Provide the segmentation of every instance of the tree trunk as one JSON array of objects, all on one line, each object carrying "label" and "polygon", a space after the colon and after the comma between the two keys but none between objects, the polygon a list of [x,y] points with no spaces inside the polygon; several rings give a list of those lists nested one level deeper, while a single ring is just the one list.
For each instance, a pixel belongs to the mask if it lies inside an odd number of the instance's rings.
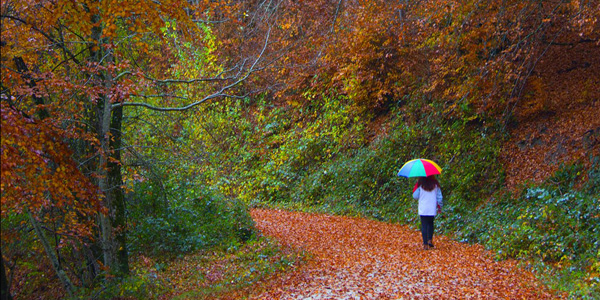
[{"label": "tree trunk", "polygon": [[[13,60],[16,66],[18,71],[21,73],[21,77],[27,82],[28,87],[32,89],[36,89],[36,84],[34,79],[30,76],[28,68],[22,57],[14,57]],[[38,105],[44,105],[44,99],[37,96],[35,92],[32,96],[34,102]],[[37,112],[39,118],[42,119],[49,117],[49,114],[45,108]]]},{"label": "tree trunk", "polygon": [[109,142],[109,136],[111,109],[110,99],[106,94],[100,103],[102,103],[101,112],[99,115],[98,137],[100,141],[101,153],[98,166],[99,180],[98,184],[100,189],[104,196],[104,205],[108,210],[107,215],[100,213],[99,218],[101,234],[100,238],[103,255],[103,260],[105,265],[112,268],[114,267],[114,260],[115,254],[113,240],[113,230],[111,222],[111,215],[113,211],[112,207],[113,203],[113,194],[110,189],[108,166],[108,155],[110,155]]},{"label": "tree trunk", "polygon": [[[101,248],[102,248],[104,264],[109,267],[116,275],[125,275],[129,274],[128,258],[126,244],[126,230],[124,198],[122,188],[122,181],[120,160],[122,108],[112,110],[112,98],[110,94],[114,84],[114,79],[110,71],[105,71],[97,78],[103,81],[105,92],[98,101],[97,132],[100,143],[101,151],[98,168],[99,179],[98,185],[104,196],[104,205],[108,210],[107,215],[99,214]],[[97,47],[90,50],[90,59],[98,63],[105,65],[114,63],[114,58],[112,54],[112,50],[102,47],[106,42],[102,36],[102,27],[93,27],[91,37]],[[100,21],[100,15],[95,15],[91,18],[94,23]]]},{"label": "tree trunk", "polygon": [[[122,188],[121,161],[120,152],[122,136],[121,130],[123,110],[121,106],[113,109],[110,95],[104,95],[101,100],[102,105],[99,117],[99,128],[98,133],[103,154],[100,158],[100,170],[99,186],[104,195],[104,203],[109,215],[100,215],[101,235],[104,263],[112,269],[116,275],[125,275],[129,274],[128,256],[126,244],[126,231],[125,202]],[[111,73],[106,71],[104,81],[106,91],[110,91],[114,83]],[[112,53],[107,53],[104,60],[109,63],[113,62]]]},{"label": "tree trunk", "polygon": [[[99,213],[98,220],[100,230],[99,237],[103,260],[104,265],[111,268],[114,266],[114,259],[113,232],[110,217],[112,212],[111,205],[112,194],[110,192],[110,185],[108,181],[108,173],[107,169],[108,155],[110,155],[109,142],[109,136],[111,113],[111,102],[108,92],[112,86],[111,78],[102,78],[102,76],[97,74],[91,74],[95,81],[103,81],[107,92],[98,99],[91,99],[92,103],[97,100],[97,109],[96,113],[92,115],[95,119],[91,120],[96,126],[96,132],[100,146],[100,153],[97,167],[98,181],[98,186],[104,197],[103,201],[103,205],[107,210],[107,214]],[[104,42],[102,36],[102,29],[100,26],[92,27],[91,38],[93,42],[93,46],[89,47],[90,51],[89,60],[101,64],[112,61],[112,56],[109,60],[110,53],[101,46]],[[92,23],[100,23],[101,20],[99,15],[92,15]],[[104,74],[110,76],[109,71]]]},{"label": "tree trunk", "polygon": [[8,284],[8,282],[5,270],[4,263],[4,259],[2,259],[0,254],[0,269],[1,267],[0,274],[0,300],[12,300],[12,297],[10,293],[10,287]]},{"label": "tree trunk", "polygon": [[46,238],[39,224],[32,215],[31,212],[27,211],[27,214],[36,234],[38,238],[42,244],[47,256],[51,261],[52,266],[65,289],[72,298],[75,292],[75,288],[67,275],[62,268],[59,261],[50,244]]},{"label": "tree trunk", "polygon": [[125,210],[126,209],[124,195],[122,188],[121,157],[121,144],[122,138],[121,129],[123,113],[122,107],[113,109],[110,130],[110,139],[109,146],[111,151],[111,156],[112,160],[108,162],[108,181],[110,184],[111,190],[112,205],[111,209],[114,209],[114,217],[112,223],[115,230],[115,241],[117,245],[116,254],[116,272],[121,275],[125,275],[129,274],[128,254],[127,249],[126,232],[127,228]]}]

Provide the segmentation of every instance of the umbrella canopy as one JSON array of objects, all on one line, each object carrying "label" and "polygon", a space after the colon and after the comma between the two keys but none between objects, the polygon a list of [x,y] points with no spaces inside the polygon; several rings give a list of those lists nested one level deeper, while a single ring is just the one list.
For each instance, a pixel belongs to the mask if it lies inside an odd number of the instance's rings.
[{"label": "umbrella canopy", "polygon": [[399,171],[397,176],[406,177],[426,177],[432,175],[441,174],[442,170],[436,163],[430,160],[426,159],[414,159],[405,163]]}]

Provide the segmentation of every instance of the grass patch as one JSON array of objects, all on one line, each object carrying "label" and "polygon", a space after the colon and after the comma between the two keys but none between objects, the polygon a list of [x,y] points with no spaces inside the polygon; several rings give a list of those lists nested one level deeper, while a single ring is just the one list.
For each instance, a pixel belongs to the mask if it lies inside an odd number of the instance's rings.
[{"label": "grass patch", "polygon": [[248,287],[276,272],[284,272],[295,268],[303,262],[305,257],[303,253],[296,252],[291,249],[280,246],[272,240],[262,237],[243,244],[233,245],[226,249],[219,248],[171,257],[152,257],[140,256],[134,259],[133,268],[140,276],[153,278],[155,285],[160,287],[160,291],[148,296],[156,298],[181,299],[213,299],[225,294]]}]

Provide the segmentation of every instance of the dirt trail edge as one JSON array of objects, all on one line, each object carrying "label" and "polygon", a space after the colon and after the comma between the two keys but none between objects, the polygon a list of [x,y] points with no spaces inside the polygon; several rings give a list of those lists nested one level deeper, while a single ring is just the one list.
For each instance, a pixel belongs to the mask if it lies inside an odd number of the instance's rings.
[{"label": "dirt trail edge", "polygon": [[311,253],[310,261],[296,270],[272,278],[246,291],[242,297],[252,299],[551,299],[556,297],[535,278],[533,274],[517,267],[515,262],[509,261],[496,262],[480,245],[470,245],[456,242],[444,237],[434,236],[435,250],[422,250],[420,233],[405,226],[391,224],[356,218],[275,210],[255,209],[251,213],[259,230],[265,235],[275,238],[285,245]]}]

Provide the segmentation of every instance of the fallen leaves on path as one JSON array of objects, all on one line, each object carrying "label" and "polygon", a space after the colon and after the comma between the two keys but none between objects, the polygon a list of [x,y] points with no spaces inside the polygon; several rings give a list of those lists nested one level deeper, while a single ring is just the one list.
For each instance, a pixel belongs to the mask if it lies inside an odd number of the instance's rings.
[{"label": "fallen leaves on path", "polygon": [[253,299],[468,299],[553,299],[553,295],[529,272],[517,267],[515,262],[509,261],[496,262],[481,246],[458,243],[443,237],[434,237],[435,249],[426,251],[422,249],[420,233],[405,226],[384,223],[365,219],[275,210],[256,209],[252,211],[252,215],[261,233],[279,240],[283,245],[306,251],[311,255],[309,262],[299,269],[272,278],[261,284],[225,298],[247,297]]}]

